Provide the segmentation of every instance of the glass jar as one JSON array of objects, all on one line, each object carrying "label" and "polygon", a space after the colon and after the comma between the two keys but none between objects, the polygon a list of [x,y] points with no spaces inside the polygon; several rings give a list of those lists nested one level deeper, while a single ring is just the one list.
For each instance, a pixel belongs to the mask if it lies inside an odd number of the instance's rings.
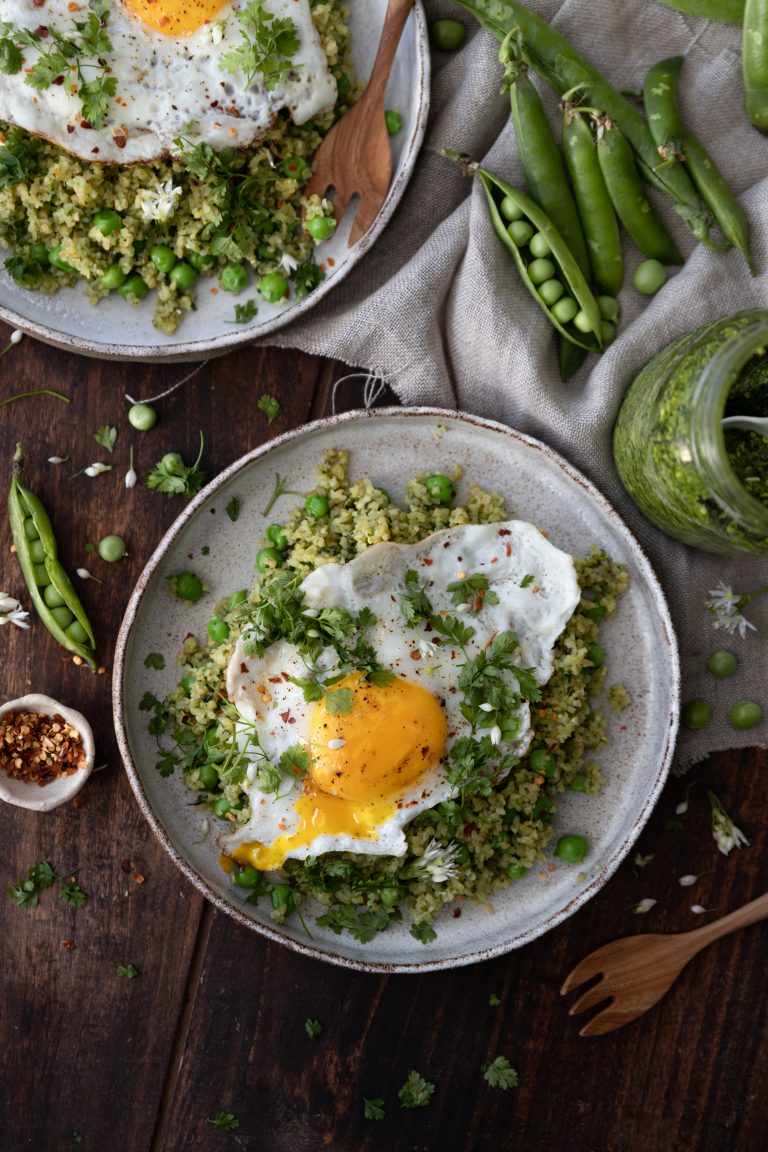
[{"label": "glass jar", "polygon": [[635,503],[661,530],[685,543],[710,552],[768,554],[768,506],[749,492],[737,477],[726,449],[722,420],[729,392],[749,359],[768,348],[768,311],[750,310],[716,320],[682,336],[660,351],[643,369],[628,389],[614,429],[614,458],[622,483]]}]

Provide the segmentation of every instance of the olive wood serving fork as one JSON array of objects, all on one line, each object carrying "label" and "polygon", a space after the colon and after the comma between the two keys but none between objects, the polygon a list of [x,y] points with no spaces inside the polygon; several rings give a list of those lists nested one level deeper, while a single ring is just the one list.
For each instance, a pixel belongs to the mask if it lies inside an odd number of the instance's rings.
[{"label": "olive wood serving fork", "polygon": [[360,197],[347,246],[351,247],[367,232],[376,218],[389,190],[392,172],[392,150],[385,119],[385,95],[388,79],[403,30],[415,0],[389,0],[375,63],[366,89],[360,99],[330,130],[315,155],[315,172],[306,189],[306,195],[325,195],[330,187],[335,188],[334,213],[340,223],[353,194]]},{"label": "olive wood serving fork", "polygon": [[710,943],[741,928],[768,918],[768,893],[731,913],[698,929],[683,933],[666,935],[642,935],[615,940],[591,953],[572,970],[561,987],[561,994],[565,994],[601,974],[601,979],[584,993],[570,1008],[569,1014],[574,1015],[610,1000],[579,1032],[583,1036],[600,1035],[619,1028],[640,1016],[664,996],[689,960]]}]

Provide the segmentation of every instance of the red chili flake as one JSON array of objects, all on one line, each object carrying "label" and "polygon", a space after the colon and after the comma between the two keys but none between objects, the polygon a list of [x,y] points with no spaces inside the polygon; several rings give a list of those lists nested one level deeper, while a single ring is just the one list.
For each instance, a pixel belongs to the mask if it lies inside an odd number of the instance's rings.
[{"label": "red chili flake", "polygon": [[80,125],[81,129],[88,130],[92,130],[92,125],[86,120],[81,120]]},{"label": "red chili flake", "polygon": [[120,149],[124,149],[127,144],[127,140],[126,136],[122,135],[114,135],[113,138],[114,144]]},{"label": "red chili flake", "polygon": [[288,710],[279,714],[284,723],[288,723],[290,720],[290,710]]},{"label": "red chili flake", "polygon": [[461,908],[455,908],[452,912],[452,917],[456,919],[460,918],[462,913]]},{"label": "red chili flake", "polygon": [[445,541],[443,545],[443,548],[446,549],[450,547],[450,541]]},{"label": "red chili flake", "polygon": [[478,831],[478,826],[473,823],[469,823],[464,826],[463,835],[466,836],[472,835]]},{"label": "red chili flake", "polygon": [[67,950],[71,951],[76,949],[76,944],[74,940],[68,939],[62,941],[62,947]]},{"label": "red chili flake", "polygon": [[296,722],[296,718],[292,716],[291,716],[288,721],[289,724],[295,724]]},{"label": "red chili flake", "polygon": [[328,259],[328,264],[331,268],[335,267],[335,259],[334,259],[330,257]]},{"label": "red chili flake", "polygon": [[63,85],[64,81],[64,76],[56,76],[51,82],[52,85],[59,86]]},{"label": "red chili flake", "polygon": [[410,651],[410,658],[415,661],[421,659],[421,653],[418,648]]},{"label": "red chili flake", "polygon": [[249,670],[248,666],[245,662],[241,662],[240,669],[241,674],[243,674],[243,675],[247,674]]},{"label": "red chili flake", "polygon": [[49,33],[49,30],[47,26],[41,25],[36,28],[34,34],[39,37],[44,38],[48,37]]},{"label": "red chili flake", "polygon": [[492,557],[490,562],[491,564],[495,564],[498,563],[498,557]]},{"label": "red chili flake", "polygon": [[422,562],[424,566],[428,567],[433,565],[434,561],[430,558],[429,557],[425,557]]},{"label": "red chili flake", "polygon": [[278,684],[282,682],[282,676],[268,677],[270,683]]},{"label": "red chili flake", "polygon": [[130,873],[133,869],[133,865],[131,859],[124,859],[120,864],[121,871],[125,873]]},{"label": "red chili flake", "polygon": [[75,130],[74,126],[70,124],[69,123],[66,127],[67,133],[72,134]]},{"label": "red chili flake", "polygon": [[145,883],[145,879],[144,875],[140,873],[136,873],[133,877],[134,884],[140,885]]},{"label": "red chili flake", "polygon": [[512,534],[511,530],[505,529],[501,528],[503,529],[499,529],[498,534],[501,538],[502,537],[513,535]]},{"label": "red chili flake", "polygon": [[282,675],[282,679],[285,683],[286,682],[290,681],[290,675],[286,672],[284,672],[280,675]]},{"label": "red chili flake", "polygon": [[512,557],[512,547],[511,543],[507,542],[505,546],[505,553],[507,557]]},{"label": "red chili flake", "polygon": [[478,590],[475,600],[473,604],[473,612],[478,613],[482,609],[484,597],[484,591],[482,588]]}]

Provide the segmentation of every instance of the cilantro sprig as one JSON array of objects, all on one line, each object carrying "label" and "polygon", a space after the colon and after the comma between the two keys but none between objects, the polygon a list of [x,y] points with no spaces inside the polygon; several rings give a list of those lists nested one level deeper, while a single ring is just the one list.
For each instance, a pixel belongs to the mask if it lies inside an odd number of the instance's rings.
[{"label": "cilantro sprig", "polygon": [[504,1090],[518,1086],[519,1081],[518,1073],[511,1065],[508,1059],[503,1056],[499,1056],[483,1066],[483,1076],[486,1082],[492,1087]]},{"label": "cilantro sprig", "polygon": [[423,1078],[417,1070],[411,1070],[405,1083],[400,1090],[398,1094],[402,1107],[411,1109],[428,1105],[435,1089],[435,1084]]},{"label": "cilantro sprig", "polygon": [[245,78],[244,88],[249,88],[260,74],[268,91],[274,91],[278,83],[294,68],[293,59],[301,44],[296,25],[290,17],[279,19],[265,9],[265,0],[250,0],[249,4],[235,12],[240,28],[241,43],[221,58],[221,67],[232,76],[242,71]]},{"label": "cilantro sprig", "polygon": [[12,902],[18,906],[29,909],[37,906],[39,902],[39,893],[60,881],[64,883],[59,891],[59,899],[77,908],[86,906],[88,899],[87,895],[75,879],[78,869],[73,870],[57,875],[48,861],[41,861],[31,867],[25,877],[21,878],[18,885],[7,887],[7,893]]},{"label": "cilantro sprig", "polygon": [[199,467],[204,447],[204,438],[201,430],[198,456],[192,466],[187,466],[178,453],[168,453],[156,463],[147,476],[145,481],[148,488],[162,492],[169,496],[180,495],[190,498],[196,495],[205,482],[206,473]]}]

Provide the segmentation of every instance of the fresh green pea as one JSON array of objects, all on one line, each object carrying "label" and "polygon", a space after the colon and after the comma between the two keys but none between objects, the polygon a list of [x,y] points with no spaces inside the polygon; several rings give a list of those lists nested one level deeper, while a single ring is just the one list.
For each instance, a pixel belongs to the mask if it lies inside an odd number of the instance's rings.
[{"label": "fresh green pea", "polygon": [[230,631],[229,626],[226,621],[217,616],[213,616],[209,621],[207,625],[207,634],[212,641],[217,644],[222,643],[229,638]]},{"label": "fresh green pea", "polygon": [[177,259],[174,250],[167,245],[157,244],[150,249],[150,259],[155,266],[162,275],[167,275],[173,269]]},{"label": "fresh green pea", "polygon": [[545,258],[551,255],[551,248],[545,236],[540,232],[533,235],[530,241],[529,247],[532,254],[535,258]]},{"label": "fresh green pea", "polygon": [[193,268],[199,272],[211,267],[215,262],[216,258],[213,254],[190,251],[185,253],[185,259]]},{"label": "fresh green pea", "polygon": [[258,284],[258,290],[265,300],[271,303],[277,303],[285,299],[289,291],[289,285],[287,279],[279,273],[270,273],[261,277]]},{"label": "fresh green pea", "polygon": [[603,344],[609,344],[615,339],[616,333],[616,329],[614,324],[607,320],[603,320],[601,323],[601,336]]},{"label": "fresh green pea", "polygon": [[134,272],[127,276],[124,282],[117,290],[118,294],[126,299],[133,297],[137,300],[141,300],[149,293],[149,288],[143,279],[138,273]]},{"label": "fresh green pea", "polygon": [[183,459],[179,453],[174,452],[170,452],[163,455],[161,463],[163,469],[173,475],[182,476],[184,472],[185,466]]},{"label": "fresh green pea", "polygon": [[183,261],[178,261],[172,268],[168,275],[169,280],[181,291],[186,291],[191,288],[198,278],[198,273],[190,264]]},{"label": "fresh green pea", "polygon": [[176,595],[179,599],[191,602],[196,602],[204,595],[204,587],[202,581],[196,574],[185,570],[178,574],[173,578],[174,590]]},{"label": "fresh green pea", "polygon": [[117,263],[108,267],[101,276],[99,282],[103,287],[111,291],[120,288],[125,282],[127,275]]},{"label": "fresh green pea", "polygon": [[[316,241],[320,242],[328,240],[335,232],[337,224],[336,220],[332,217],[322,216],[314,216],[307,221],[306,226],[306,230]],[[283,298],[278,295],[277,299]]]},{"label": "fresh green pea", "polygon": [[123,558],[127,555],[127,549],[124,540],[118,535],[111,534],[104,537],[98,544],[98,554],[104,560],[111,563],[116,562]]},{"label": "fresh green pea", "polygon": [[240,887],[247,888],[253,888],[258,887],[262,879],[262,873],[252,866],[247,865],[233,872],[235,884]]},{"label": "fresh green pea", "polygon": [[618,319],[618,302],[615,297],[605,295],[597,296],[597,301],[600,314],[603,319],[615,324]]},{"label": "fresh green pea", "polygon": [[435,47],[443,51],[455,51],[463,45],[466,37],[466,28],[460,21],[453,19],[440,19],[430,24],[430,38]]},{"label": "fresh green pea", "polygon": [[224,818],[232,809],[232,805],[226,796],[221,796],[216,801],[213,806],[214,813],[221,818]]},{"label": "fresh green pea", "polygon": [[319,493],[313,493],[306,499],[304,507],[305,514],[312,519],[319,520],[329,514],[330,506],[327,497]]},{"label": "fresh green pea", "polygon": [[548,778],[554,775],[556,769],[554,760],[550,753],[544,748],[537,748],[532,751],[529,757],[529,762],[531,770],[536,773],[540,773]]},{"label": "fresh green pea", "polygon": [[142,431],[147,431],[154,427],[157,420],[157,414],[155,409],[150,405],[141,403],[132,405],[128,412],[128,419],[130,424],[136,429]]},{"label": "fresh green pea", "polygon": [[450,504],[455,495],[455,485],[448,477],[443,474],[439,473],[430,476],[425,479],[424,484],[427,491],[432,500],[437,504],[446,505]]},{"label": "fresh green pea", "polygon": [[574,863],[582,861],[586,856],[589,850],[588,842],[586,838],[577,834],[566,834],[558,839],[554,852],[555,856],[565,861]]},{"label": "fresh green pea", "polygon": [[547,279],[539,287],[539,294],[542,299],[547,305],[551,306],[558,302],[564,293],[564,288],[560,281],[556,279]]},{"label": "fresh green pea", "polygon": [[587,656],[590,661],[595,667],[599,667],[603,665],[605,660],[605,652],[601,645],[594,643],[587,648]]},{"label": "fresh green pea", "polygon": [[550,259],[543,258],[541,259],[535,259],[528,265],[528,275],[533,284],[539,285],[555,276],[555,265]]},{"label": "fresh green pea", "polygon": [[573,318],[573,324],[582,333],[586,334],[592,331],[592,324],[590,318],[584,310],[579,310]]},{"label": "fresh green pea", "polygon": [[517,863],[508,865],[505,871],[507,878],[511,880],[518,880],[525,876],[528,870],[522,864]]},{"label": "fresh green pea", "polygon": [[44,561],[46,553],[44,543],[38,538],[30,541],[29,550],[30,557],[35,564],[39,564]]},{"label": "fresh green pea", "polygon": [[744,700],[735,704],[730,711],[729,716],[729,722],[733,728],[743,730],[752,728],[759,724],[763,718],[763,711],[760,705],[754,702]]},{"label": "fresh green pea", "polygon": [[242,603],[246,601],[248,597],[248,591],[245,589],[241,589],[231,594],[227,601],[227,611],[230,612]]},{"label": "fresh green pea", "polygon": [[719,678],[725,678],[730,676],[735,672],[738,665],[738,659],[735,654],[727,650],[719,650],[711,655],[707,663],[707,668],[711,673]]},{"label": "fresh green pea", "polygon": [[34,522],[34,519],[30,516],[25,519],[23,526],[25,536],[27,540],[33,540],[39,538],[39,534]]},{"label": "fresh green pea", "polygon": [[184,691],[188,694],[190,694],[193,683],[193,678],[191,674],[185,674],[181,679],[180,684]]},{"label": "fresh green pea", "polygon": [[534,229],[528,221],[520,219],[512,221],[507,228],[508,235],[519,248],[528,244],[534,233]]},{"label": "fresh green pea", "polygon": [[50,265],[62,271],[76,275],[79,275],[79,271],[60,257],[61,245],[57,245],[49,251],[48,258]]},{"label": "fresh green pea", "polygon": [[73,614],[65,604],[51,608],[51,614],[61,628],[66,629],[74,618]]},{"label": "fresh green pea", "polygon": [[217,769],[214,764],[207,762],[199,768],[199,778],[201,783],[206,790],[210,792],[215,790],[219,784],[219,774]]},{"label": "fresh green pea", "polygon": [[392,136],[396,135],[402,130],[404,122],[402,114],[398,111],[394,110],[386,110],[385,115],[385,121],[388,134]]},{"label": "fresh green pea", "polygon": [[586,775],[581,772],[577,772],[571,781],[570,785],[570,789],[576,792],[585,793],[588,791],[588,783]]},{"label": "fresh green pea", "polygon": [[255,562],[257,570],[263,573],[282,566],[283,562],[283,554],[274,547],[267,547],[262,549],[257,553]]},{"label": "fresh green pea", "polygon": [[403,897],[403,893],[401,889],[394,886],[384,887],[379,890],[379,896],[382,904],[386,907],[394,907],[398,905]]},{"label": "fresh green pea", "polygon": [[537,819],[541,817],[547,819],[553,808],[553,802],[549,796],[543,794],[539,796],[534,805],[531,813],[532,819]]},{"label": "fresh green pea", "polygon": [[92,227],[104,235],[109,235],[115,232],[121,228],[123,223],[122,218],[116,211],[109,209],[102,209],[95,214],[92,220]]},{"label": "fresh green pea", "polygon": [[569,296],[564,296],[552,306],[552,313],[556,320],[561,324],[565,324],[571,322],[578,313],[579,309],[575,300]]},{"label": "fresh green pea", "polygon": [[598,623],[605,617],[606,613],[605,605],[601,602],[595,602],[584,614],[590,619],[596,623]]},{"label": "fresh green pea", "polygon": [[65,629],[65,634],[74,642],[81,645],[86,643],[88,639],[86,631],[78,619],[73,619],[69,625]]},{"label": "fresh green pea", "polygon": [[228,264],[221,271],[219,275],[219,284],[222,290],[234,294],[240,293],[248,284],[248,273],[244,264]]},{"label": "fresh green pea", "polygon": [[633,285],[636,291],[645,295],[653,295],[663,286],[667,278],[666,269],[660,261],[655,259],[649,259],[642,262],[635,271],[633,277]]},{"label": "fresh green pea", "polygon": [[288,547],[288,542],[282,526],[278,524],[272,524],[267,527],[265,534],[266,539],[277,548],[281,551],[285,551]]},{"label": "fresh green pea", "polygon": [[508,222],[512,222],[521,219],[523,215],[523,211],[512,197],[506,196],[500,201],[499,210],[503,218]]},{"label": "fresh green pea", "polygon": [[47,569],[44,563],[37,563],[33,565],[33,571],[35,583],[39,588],[47,586],[51,583],[50,577]]},{"label": "fresh green pea", "polygon": [[684,726],[690,730],[695,730],[703,728],[709,724],[711,717],[711,706],[703,700],[694,700],[685,705],[683,710],[681,719]]},{"label": "fresh green pea", "polygon": [[295,895],[292,888],[288,885],[277,885],[272,889],[271,896],[271,902],[274,909],[283,911],[288,914],[296,909],[296,904]]},{"label": "fresh green pea", "polygon": [[43,588],[43,598],[46,605],[51,608],[59,607],[65,604],[65,600],[59,591],[54,585],[49,583]]}]

